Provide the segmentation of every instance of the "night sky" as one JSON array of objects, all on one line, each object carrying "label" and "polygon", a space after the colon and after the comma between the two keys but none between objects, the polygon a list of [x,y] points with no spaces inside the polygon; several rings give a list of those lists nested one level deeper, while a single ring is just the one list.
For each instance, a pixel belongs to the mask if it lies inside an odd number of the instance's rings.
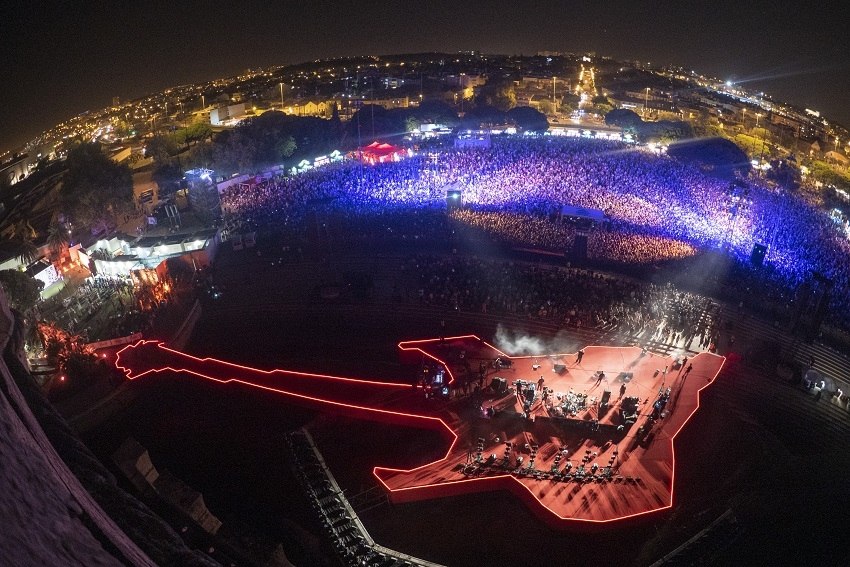
[{"label": "night sky", "polygon": [[846,27],[850,6],[837,2],[808,3],[780,0],[769,3],[730,1],[583,2],[449,1],[438,0],[345,2],[317,1],[130,1],[126,0],[30,1],[11,0],[0,7],[0,85],[0,151],[12,148],[45,129],[84,110],[105,107],[115,95],[127,100],[175,85],[229,76],[246,69],[345,55],[477,50],[487,53],[533,54],[539,51],[592,51],[615,58],[677,64],[726,79],[748,80],[753,90],[762,90],[780,100],[819,110],[828,118],[850,126],[850,41]]}]

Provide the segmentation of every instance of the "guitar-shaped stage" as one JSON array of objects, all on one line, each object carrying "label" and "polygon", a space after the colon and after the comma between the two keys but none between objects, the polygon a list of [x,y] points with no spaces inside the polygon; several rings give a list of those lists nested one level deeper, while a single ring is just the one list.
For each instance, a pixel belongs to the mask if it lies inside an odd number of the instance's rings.
[{"label": "guitar-shaped stage", "polygon": [[[610,522],[670,508],[673,501],[675,469],[674,439],[699,407],[699,392],[716,379],[726,358],[703,352],[680,365],[669,358],[643,351],[638,347],[586,347],[580,360],[577,354],[511,357],[473,335],[440,339],[401,342],[402,354],[429,362],[435,371],[417,384],[369,380],[283,370],[265,370],[180,352],[156,341],[141,341],[118,351],[114,365],[132,380],[167,372],[265,390],[288,401],[330,413],[398,425],[437,430],[445,436],[448,446],[444,457],[410,470],[375,467],[373,473],[396,503],[493,490],[508,490],[520,497],[540,517],[552,525],[564,527],[575,521]],[[473,361],[487,361],[486,378],[479,379],[484,388],[469,395],[476,401],[473,411],[465,400],[442,399],[440,390],[460,391],[461,371]]]}]

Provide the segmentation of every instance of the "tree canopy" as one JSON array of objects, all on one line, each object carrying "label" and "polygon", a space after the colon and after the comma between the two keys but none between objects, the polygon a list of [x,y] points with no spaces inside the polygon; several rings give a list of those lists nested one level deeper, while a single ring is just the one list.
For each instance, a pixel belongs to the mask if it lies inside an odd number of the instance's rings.
[{"label": "tree canopy", "polygon": [[652,122],[646,122],[636,113],[629,109],[615,109],[605,113],[605,120],[606,124],[619,127],[631,132],[643,141],[651,141],[669,144],[675,141],[690,138],[694,136],[693,128],[686,121],[676,121],[664,120]]},{"label": "tree canopy", "polygon": [[493,106],[485,105],[478,105],[464,115],[460,125],[464,128],[475,129],[488,124],[501,124],[505,122],[507,118],[506,113]]},{"label": "tree canopy", "polygon": [[39,299],[39,295],[44,286],[43,282],[23,272],[15,270],[0,270],[0,286],[4,290],[12,308],[25,312],[35,305]]},{"label": "tree canopy", "polygon": [[358,109],[347,124],[345,132],[346,146],[353,147],[379,139],[383,140],[402,135],[408,131],[408,119],[414,115],[406,109],[387,109],[379,105],[367,104]]},{"label": "tree canopy", "polygon": [[660,120],[652,122],[642,122],[638,127],[638,134],[641,140],[658,142],[664,144],[669,144],[679,140],[687,139],[693,137],[693,129],[687,122],[681,121]]},{"label": "tree canopy", "polygon": [[733,142],[723,138],[701,138],[673,143],[668,148],[668,155],[680,160],[696,164],[703,169],[712,172],[719,177],[730,178],[736,175],[746,175],[749,171],[751,166],[746,153]]},{"label": "tree canopy", "polygon": [[567,91],[563,96],[561,100],[561,108],[562,112],[571,112],[579,108],[579,104],[581,100],[580,97]]},{"label": "tree canopy", "polygon": [[850,175],[842,171],[828,163],[823,161],[813,161],[810,166],[811,174],[816,180],[828,186],[832,186],[845,191],[850,191]]},{"label": "tree canopy", "polygon": [[214,170],[218,173],[230,174],[236,172],[245,172],[304,159],[309,159],[336,149],[340,143],[338,125],[334,120],[326,120],[315,117],[297,117],[275,111],[271,111],[254,118],[247,119],[234,129],[223,132],[214,140],[212,157]]},{"label": "tree canopy", "polygon": [[801,177],[801,173],[794,160],[782,159],[777,159],[770,162],[771,168],[766,171],[766,177],[788,190],[795,190],[800,187]]},{"label": "tree canopy", "polygon": [[530,107],[525,106],[523,107],[516,107],[510,110],[506,114],[508,119],[513,121],[516,125],[524,131],[539,132],[545,132],[549,126],[546,116],[542,113]]},{"label": "tree canopy", "polygon": [[114,162],[102,152],[100,145],[95,143],[82,143],[69,151],[66,161],[67,170],[63,180],[60,196],[62,210],[79,225],[90,227],[131,209],[133,204],[132,176],[129,167]]},{"label": "tree canopy", "polygon": [[637,130],[643,122],[639,115],[630,109],[621,108],[612,110],[605,115],[604,120],[607,125],[619,127],[626,129],[632,129]]},{"label": "tree canopy", "polygon": [[478,106],[492,106],[504,112],[514,107],[517,101],[515,89],[512,82],[506,79],[491,79],[479,90],[475,101]]},{"label": "tree canopy", "polygon": [[458,115],[452,107],[443,101],[437,100],[424,100],[420,105],[412,110],[412,114],[423,123],[431,123],[442,124],[449,127],[455,127],[458,123]]}]

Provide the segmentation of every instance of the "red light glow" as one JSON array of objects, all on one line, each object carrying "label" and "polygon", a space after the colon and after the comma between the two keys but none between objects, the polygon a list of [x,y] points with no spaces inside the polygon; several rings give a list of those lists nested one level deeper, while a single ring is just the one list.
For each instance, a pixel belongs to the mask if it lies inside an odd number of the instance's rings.
[{"label": "red light glow", "polygon": [[[691,363],[714,372],[704,375],[707,381],[689,394],[695,396],[695,405],[690,410],[690,402],[685,400],[682,415],[671,414],[661,427],[666,428],[652,449],[633,455],[623,448],[617,465],[631,457],[646,471],[658,470],[657,478],[646,479],[654,491],[652,497],[603,515],[589,508],[585,510],[569,509],[574,515],[563,514],[563,497],[558,502],[541,487],[556,485],[554,481],[515,476],[509,472],[476,478],[466,478],[448,471],[466,452],[457,447],[461,431],[467,431],[468,424],[444,406],[435,407],[428,413],[422,395],[411,384],[360,379],[279,369],[264,370],[211,358],[201,358],[169,348],[159,341],[144,340],[127,346],[116,353],[115,366],[131,380],[163,372],[183,373],[219,383],[235,383],[282,395],[295,402],[348,416],[440,431],[448,441],[448,447],[441,458],[408,470],[374,466],[373,473],[395,501],[401,502],[506,488],[516,495],[544,520],[557,527],[576,521],[602,523],[639,516],[668,509],[672,506],[675,480],[674,439],[700,407],[700,392],[714,381],[722,368],[725,358],[705,353],[696,355]],[[399,342],[398,347],[403,351],[416,351],[442,365],[453,383],[455,379],[448,365],[432,352],[448,343],[475,341],[498,355],[520,361],[533,357],[511,357],[474,335]],[[615,357],[627,360],[630,351],[641,351],[633,347],[586,347],[586,359],[609,350],[616,352]],[[395,390],[411,392],[409,396],[386,398],[386,392]],[[608,485],[591,483],[586,490],[607,490]],[[575,491],[584,488],[577,484],[561,483]],[[656,365],[653,354],[645,362]],[[387,409],[387,403],[395,404],[396,409]],[[587,371],[574,368],[576,374]],[[639,463],[641,456],[649,463]],[[610,491],[621,489],[612,485]]]}]

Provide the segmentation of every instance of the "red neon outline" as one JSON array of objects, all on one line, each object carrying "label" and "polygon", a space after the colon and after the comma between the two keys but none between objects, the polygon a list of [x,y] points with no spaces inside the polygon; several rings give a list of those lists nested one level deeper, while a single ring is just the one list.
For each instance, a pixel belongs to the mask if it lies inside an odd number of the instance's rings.
[{"label": "red neon outline", "polygon": [[[131,380],[144,376],[149,373],[170,370],[176,372],[182,371],[168,367],[146,371],[136,376],[131,376],[132,370],[119,364],[122,353],[129,348],[134,348],[147,344],[152,344],[163,350],[188,358],[200,363],[211,362],[242,370],[270,375],[276,374],[300,376],[314,378],[336,380],[360,384],[367,384],[382,387],[401,387],[407,389],[412,389],[413,385],[405,383],[376,381],[364,379],[343,377],[338,376],[280,369],[265,370],[209,357],[202,358],[167,347],[162,341],[154,340],[141,340],[125,347],[116,353],[115,366],[120,370]],[[208,377],[219,382],[226,383],[230,381]],[[191,373],[191,371],[184,369],[182,370]]]},{"label": "red neon outline", "polygon": [[[386,418],[395,417],[412,420],[410,425],[422,427],[425,423],[446,433],[451,440],[443,457],[409,470],[374,466],[372,473],[389,493],[395,493],[433,489],[437,487],[454,486],[482,482],[499,485],[509,481],[508,489],[520,497],[530,495],[533,500],[523,500],[531,505],[534,511],[543,513],[561,522],[583,522],[602,524],[650,514],[671,508],[674,501],[676,462],[675,455],[675,440],[677,436],[701,407],[701,392],[715,381],[726,362],[726,357],[708,353],[700,353],[695,356],[707,355],[722,358],[721,363],[713,376],[697,390],[695,407],[669,439],[672,462],[669,496],[669,501],[666,505],[636,513],[604,519],[579,518],[562,516],[542,502],[534,493],[531,487],[512,474],[495,475],[479,478],[463,479],[392,489],[379,475],[380,471],[408,474],[447,460],[460,437],[441,417],[389,410],[327,399],[254,383],[237,378],[222,379],[188,369],[170,367],[152,368],[134,376],[131,368],[123,365],[121,361],[122,354],[127,350],[150,344],[177,357],[185,357],[200,363],[213,362],[231,368],[268,375],[279,374],[340,381],[382,387],[413,389],[413,385],[394,382],[384,382],[280,369],[264,370],[225,361],[211,357],[200,358],[165,346],[161,341],[142,340],[127,345],[115,354],[114,364],[130,381],[161,371],[181,372],[223,384],[235,383],[268,391],[306,401],[354,410]],[[399,342],[398,347],[404,351],[415,350],[442,364],[449,374],[451,383],[455,380],[446,363],[414,345],[465,339],[477,340],[504,356],[513,359],[524,359],[538,357],[534,355],[511,357],[473,334],[451,337]],[[538,355],[539,357],[566,356],[560,355]],[[636,347],[604,347],[625,349]],[[521,486],[526,492],[517,492]]]},{"label": "red neon outline", "polygon": [[[697,398],[695,408],[684,420],[679,428],[669,437],[672,462],[669,497],[669,503],[663,506],[631,514],[605,519],[579,518],[562,516],[542,502],[534,493],[531,488],[514,475],[508,474],[450,481],[398,488],[390,488],[379,475],[379,471],[409,474],[447,459],[450,452],[441,459],[408,470],[383,467],[373,467],[373,474],[381,483],[388,492],[393,493],[406,491],[427,490],[442,486],[453,485],[482,481],[489,481],[493,482],[508,478],[515,482],[510,486],[510,490],[516,494],[517,485],[527,491],[540,507],[536,509],[550,514],[560,521],[567,522],[584,522],[600,524],[623,520],[666,510],[673,506],[675,486],[675,438],[700,408],[701,393],[708,385],[713,384],[725,364],[726,358],[712,353],[704,352],[694,356],[706,355],[718,357],[723,360],[715,374],[702,386],[696,392]],[[529,355],[509,358],[517,359],[557,356],[561,355]],[[603,347],[608,348],[628,349],[636,347]],[[494,348],[498,353],[502,351]]]}]

